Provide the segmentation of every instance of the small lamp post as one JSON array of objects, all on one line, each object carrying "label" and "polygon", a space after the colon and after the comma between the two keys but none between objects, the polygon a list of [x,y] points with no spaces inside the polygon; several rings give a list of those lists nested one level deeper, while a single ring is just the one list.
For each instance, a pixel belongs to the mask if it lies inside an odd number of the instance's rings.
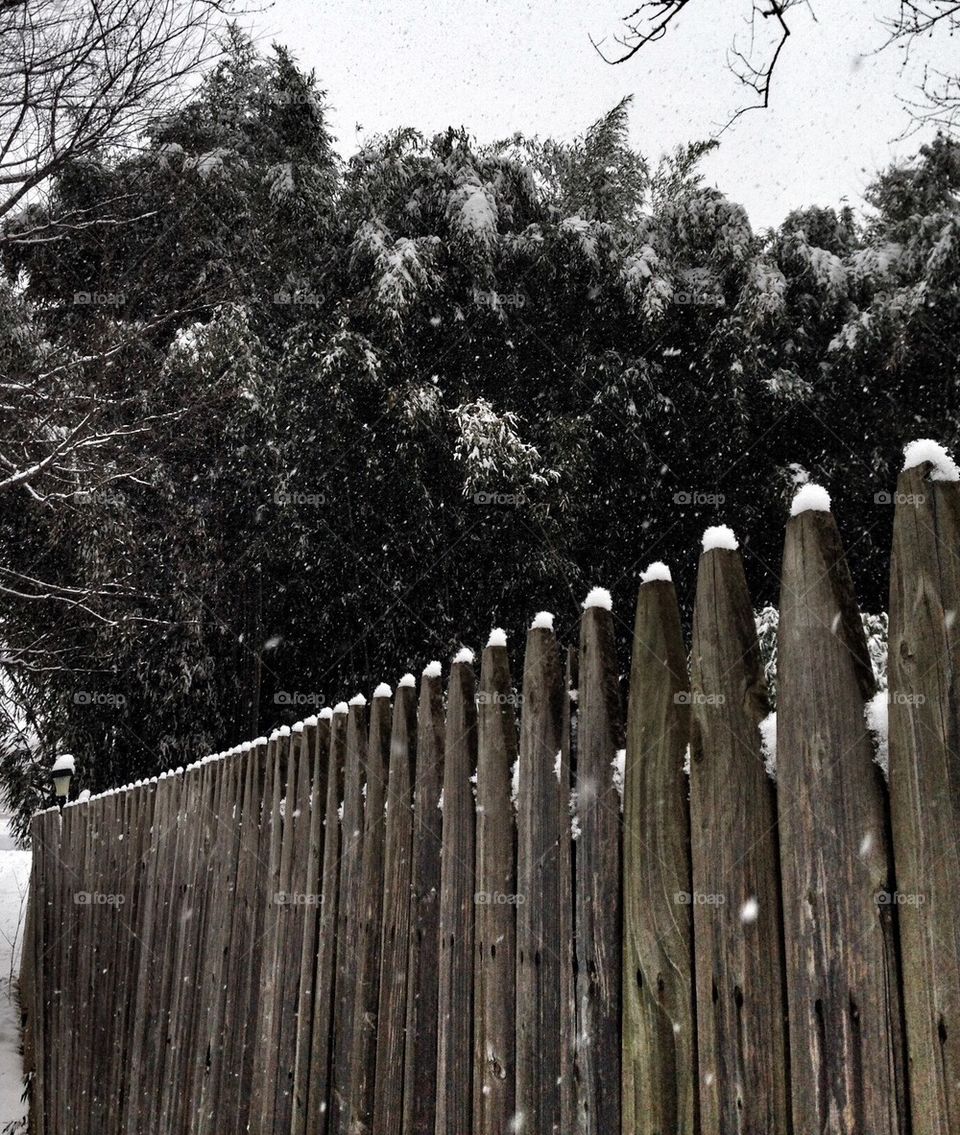
[{"label": "small lamp post", "polygon": [[61,809],[69,794],[71,778],[75,772],[75,757],[70,754],[63,754],[57,758],[51,771],[55,794]]}]

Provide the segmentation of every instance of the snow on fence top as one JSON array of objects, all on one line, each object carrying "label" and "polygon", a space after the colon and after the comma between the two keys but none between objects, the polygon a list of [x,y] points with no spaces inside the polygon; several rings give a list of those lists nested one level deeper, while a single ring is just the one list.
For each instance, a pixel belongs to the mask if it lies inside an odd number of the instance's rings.
[{"label": "snow on fence top", "polygon": [[441,663],[436,660],[432,660],[423,668],[423,676],[430,678],[441,677]]},{"label": "snow on fence top", "polygon": [[904,462],[902,468],[905,471],[926,462],[933,466],[931,480],[960,481],[960,469],[943,446],[931,439],[918,439],[907,444],[904,448]]},{"label": "snow on fence top", "polygon": [[657,581],[673,582],[669,567],[664,563],[660,561],[656,561],[649,564],[645,571],[641,573],[640,579],[642,584]]},{"label": "snow on fence top", "polygon": [[612,600],[611,593],[607,589],[599,587],[594,587],[588,594],[583,604],[584,609],[588,609],[592,607],[598,607],[607,610],[612,610]]},{"label": "snow on fence top", "polygon": [[367,704],[365,696],[361,693],[356,693],[353,697],[349,699],[349,706],[364,706]]},{"label": "snow on fence top", "polygon": [[473,663],[475,656],[473,650],[468,647],[464,646],[453,656],[452,663]]},{"label": "snow on fence top", "polygon": [[490,633],[487,643],[487,647],[506,647],[507,643],[507,639],[506,632],[500,628],[493,628]]},{"label": "snow on fence top", "polygon": [[812,482],[808,482],[800,487],[793,499],[790,511],[790,516],[796,516],[805,511],[816,511],[831,512],[830,496],[825,488]]},{"label": "snow on fence top", "polygon": [[382,682],[375,688],[373,695],[374,698],[384,697],[389,698],[392,696],[392,690],[389,684]]},{"label": "snow on fence top", "polygon": [[539,611],[534,617],[531,623],[531,629],[541,629],[554,630],[554,617],[552,613],[547,611]]},{"label": "snow on fence top", "polygon": [[333,708],[333,714],[347,714],[349,711],[349,707],[347,703],[343,701],[336,704]]},{"label": "snow on fence top", "polygon": [[704,531],[702,539],[702,552],[707,552],[714,549],[737,550],[739,544],[733,531],[729,526],[723,525],[709,527]]},{"label": "snow on fence top", "polygon": [[408,672],[401,677],[398,682],[398,688],[411,687],[415,687],[415,679],[413,674]]}]

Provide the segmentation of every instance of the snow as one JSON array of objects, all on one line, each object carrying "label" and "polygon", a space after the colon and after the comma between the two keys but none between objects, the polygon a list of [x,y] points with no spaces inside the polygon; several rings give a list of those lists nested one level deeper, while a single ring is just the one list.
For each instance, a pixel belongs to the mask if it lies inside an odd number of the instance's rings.
[{"label": "snow", "polygon": [[642,584],[657,581],[673,582],[669,567],[661,561],[656,561],[648,565],[645,571],[641,573],[640,579]]},{"label": "snow", "polygon": [[289,726],[284,725],[279,728],[278,733],[278,737],[282,739],[290,736],[291,731]]},{"label": "snow", "polygon": [[364,706],[367,704],[366,699],[362,693],[356,693],[349,701],[349,706]]},{"label": "snow", "polygon": [[876,746],[875,760],[883,772],[885,779],[889,779],[889,742],[888,727],[889,723],[888,702],[888,694],[886,690],[880,690],[865,704],[864,714],[867,727],[873,735]]},{"label": "snow", "polygon": [[704,531],[702,539],[702,552],[707,552],[714,549],[737,550],[739,544],[733,531],[729,526],[723,525],[709,527]]},{"label": "snow", "polygon": [[777,712],[771,712],[759,724],[761,747],[764,758],[764,765],[767,775],[776,782],[776,752],[777,730]]},{"label": "snow", "polygon": [[373,693],[373,697],[376,698],[384,697],[389,698],[392,696],[392,690],[389,684],[382,682],[375,689]]},{"label": "snow", "polygon": [[596,607],[610,611],[612,608],[612,598],[610,592],[606,589],[599,587],[594,587],[588,594],[583,604],[584,609],[588,609],[592,607]]},{"label": "snow", "polygon": [[490,633],[487,643],[487,647],[506,647],[507,641],[506,632],[500,628],[493,628]]},{"label": "snow", "polygon": [[540,611],[535,615],[531,625],[531,629],[546,629],[552,631],[554,628],[554,617],[552,613],[547,611]]},{"label": "snow", "polygon": [[686,746],[684,757],[683,771],[688,778],[691,774],[692,757],[690,744]]},{"label": "snow", "polygon": [[349,705],[345,702],[341,701],[334,706],[333,711],[334,714],[347,714],[349,711]]},{"label": "snow", "polygon": [[796,516],[805,511],[816,511],[831,512],[831,503],[829,495],[823,487],[812,482],[808,482],[802,485],[794,497],[791,505],[790,516]]},{"label": "snow", "polygon": [[749,897],[743,904],[740,910],[740,919],[743,924],[751,924],[757,921],[759,913],[759,903],[755,897]]},{"label": "snow", "polygon": [[13,984],[18,977],[31,859],[31,852],[13,849],[5,817],[0,817],[0,927],[0,1129],[6,1130],[8,1124],[26,1120],[26,1106],[20,1099],[24,1089],[22,1062],[19,1050],[20,1043],[19,1012],[13,998]]},{"label": "snow", "polygon": [[439,678],[441,675],[441,663],[435,660],[430,662],[429,662],[422,672],[424,677],[433,678]]},{"label": "snow", "polygon": [[401,677],[398,682],[398,689],[400,688],[415,687],[415,678],[413,674],[408,672]]},{"label": "snow", "polygon": [[298,734],[304,732],[305,724],[302,720],[294,724],[291,728],[291,732]]},{"label": "snow", "polygon": [[72,775],[76,770],[76,764],[74,756],[70,754],[63,754],[56,759],[53,766],[52,771],[56,773],[64,771],[69,771]]},{"label": "snow", "polygon": [[620,799],[620,810],[623,811],[625,767],[626,749],[621,749],[616,752],[614,760],[612,761],[613,773],[613,782],[618,792]]},{"label": "snow", "polygon": [[904,448],[904,462],[902,468],[905,471],[926,462],[933,466],[931,480],[956,481],[960,480],[960,469],[943,446],[930,439],[918,439],[907,444]]},{"label": "snow", "polygon": [[454,664],[460,663],[473,664],[475,656],[474,652],[468,647],[464,646],[455,654],[452,660]]},{"label": "snow", "polygon": [[561,781],[562,759],[562,751],[558,749],[554,761],[554,773],[557,780],[559,783]]},{"label": "snow", "polygon": [[[317,726],[320,718],[316,715],[312,715],[304,720],[303,725],[308,728]],[[322,710],[320,716],[330,716],[330,711],[328,710]]]},{"label": "snow", "polygon": [[511,802],[516,812],[519,796],[520,774],[519,757],[513,762],[511,776]]},{"label": "snow", "polygon": [[330,707],[323,707],[318,716],[318,720],[328,720],[332,718],[334,710]]}]

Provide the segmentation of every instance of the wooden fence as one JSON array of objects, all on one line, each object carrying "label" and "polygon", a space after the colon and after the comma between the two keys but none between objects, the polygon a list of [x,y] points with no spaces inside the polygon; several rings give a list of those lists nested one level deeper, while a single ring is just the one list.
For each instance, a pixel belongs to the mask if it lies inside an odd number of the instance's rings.
[{"label": "wooden fence", "polygon": [[960,486],[924,462],[902,473],[896,500],[889,630],[889,789],[863,716],[876,685],[835,519],[814,507],[787,521],[779,626],[776,783],[767,775],[759,727],[769,708],[741,552],[721,541],[700,556],[689,666],[673,583],[655,569],[639,587],[628,685],[618,677],[614,615],[598,592],[582,613],[578,648],[562,652],[548,616],[538,616],[528,634],[522,676],[512,676],[505,641],[494,633],[476,673],[467,653],[453,659],[444,695],[438,663],[399,684],[189,767],[34,818],[34,861],[22,982],[33,1131],[41,1135],[287,1135],[502,1135],[507,1132],[666,1135],[958,1135],[960,1121]]}]

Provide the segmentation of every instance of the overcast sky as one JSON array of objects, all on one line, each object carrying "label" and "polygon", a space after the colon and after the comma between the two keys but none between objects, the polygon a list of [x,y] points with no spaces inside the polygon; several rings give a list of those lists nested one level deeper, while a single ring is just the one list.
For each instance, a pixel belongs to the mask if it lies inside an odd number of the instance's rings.
[{"label": "overcast sky", "polygon": [[[744,97],[724,61],[733,35],[745,36],[749,0],[697,0],[668,36],[619,67],[605,64],[589,43],[616,29],[618,16],[630,8],[617,0],[279,0],[252,20],[258,39],[287,43],[305,66],[314,68],[333,105],[332,122],[342,153],[352,154],[362,137],[406,124],[428,133],[462,124],[484,142],[520,131],[570,139],[627,94],[633,93],[632,138],[638,149],[653,158],[679,144],[714,134]],[[755,227],[778,223],[791,208],[811,204],[859,203],[872,174],[897,156],[912,153],[925,135],[897,141],[908,121],[897,96],[909,96],[920,65],[904,76],[895,53],[872,54],[884,38],[876,16],[895,7],[896,0],[811,0],[816,21],[803,9],[792,16],[793,33],[777,73],[771,109],[749,113],[723,135],[721,148],[704,163],[708,178],[747,209]],[[950,44],[944,37],[931,61],[945,62]]]}]

